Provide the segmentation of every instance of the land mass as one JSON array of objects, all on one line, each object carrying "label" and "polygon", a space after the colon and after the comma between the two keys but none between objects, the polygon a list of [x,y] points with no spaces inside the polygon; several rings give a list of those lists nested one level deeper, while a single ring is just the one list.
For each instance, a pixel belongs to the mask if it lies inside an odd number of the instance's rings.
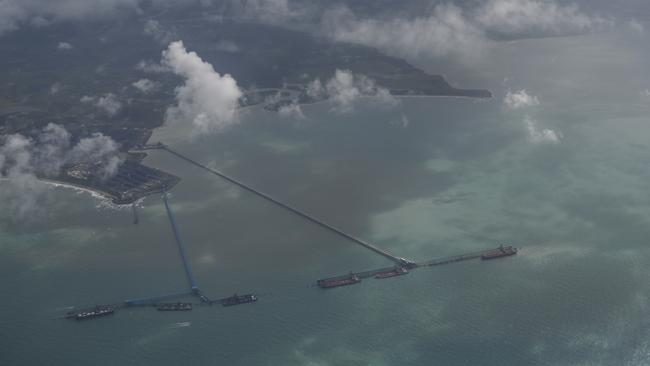
[{"label": "land mass", "polygon": [[[163,125],[166,109],[175,103],[174,90],[182,81],[175,75],[141,67],[156,64],[168,42],[157,41],[143,32],[144,18],[134,16],[118,21],[105,21],[92,24],[76,23],[53,25],[47,28],[27,28],[0,37],[0,67],[0,135],[21,134],[34,137],[47,123],[56,123],[66,128],[76,140],[99,131],[118,142],[125,161],[114,176],[108,179],[100,178],[92,164],[80,164],[64,167],[58,176],[48,178],[101,192],[118,204],[130,203],[146,195],[170,188],[180,180],[176,176],[142,165],[145,154],[131,151],[146,144],[154,129]],[[182,39],[189,50],[195,51],[218,71],[231,74],[244,91],[240,106],[261,105],[272,111],[290,103],[304,104],[320,101],[307,94],[307,84],[313,80],[328,80],[340,69],[367,76],[394,95],[458,96],[478,98],[491,98],[490,91],[483,89],[461,89],[453,87],[440,75],[431,75],[398,58],[387,56],[372,48],[329,41],[306,33],[270,26],[227,21],[216,23],[208,16],[188,10],[173,15],[161,15],[156,21],[169,31],[169,40]],[[109,113],[94,102],[81,102],[85,96],[93,100],[111,93],[120,106],[114,113]],[[156,87],[145,94],[131,85],[142,78],[154,80]],[[64,39],[73,49],[60,50],[56,46]]]}]

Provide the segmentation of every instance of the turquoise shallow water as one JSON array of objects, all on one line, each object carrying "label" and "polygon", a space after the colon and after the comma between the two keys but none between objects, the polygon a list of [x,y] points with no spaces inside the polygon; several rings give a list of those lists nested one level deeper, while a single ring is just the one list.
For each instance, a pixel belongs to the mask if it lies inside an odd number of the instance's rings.
[{"label": "turquoise shallow water", "polygon": [[[151,140],[161,140],[204,163],[220,169],[403,257],[427,259],[487,248],[505,241],[524,248],[517,257],[488,262],[473,261],[417,271],[405,276],[327,291],[308,287],[316,278],[386,265],[385,260],[219,180],[163,152],[153,152],[145,162],[183,178],[170,197],[200,287],[212,298],[251,291],[263,294],[257,304],[228,308],[200,308],[188,313],[161,313],[148,309],[128,309],[108,318],[85,322],[54,320],[67,306],[118,301],[127,298],[160,294],[186,288],[187,284],[160,198],[151,196],[142,202],[139,225],[132,225],[130,211],[103,207],[96,198],[64,188],[50,188],[39,217],[29,223],[15,222],[8,211],[0,213],[0,290],[5,295],[0,305],[0,365],[166,365],[179,364],[284,365],[614,365],[647,365],[650,333],[646,315],[649,294],[647,246],[650,198],[648,194],[648,103],[624,87],[597,88],[607,81],[587,80],[576,69],[561,63],[529,80],[527,69],[512,72],[530,92],[541,96],[542,105],[526,112],[505,111],[499,94],[493,100],[480,102],[462,99],[403,99],[400,106],[390,110],[362,104],[353,114],[333,114],[328,103],[305,107],[306,120],[291,121],[255,108],[245,111],[241,124],[223,134],[189,141],[178,126],[159,129]],[[559,144],[531,143],[524,114],[562,135]],[[642,58],[628,57],[624,69],[595,60],[587,65],[628,80]],[[560,60],[579,57],[584,50],[574,49],[558,56]],[[552,48],[551,41],[536,41],[523,47]],[[610,53],[610,44],[596,44],[592,47]],[[503,90],[495,73],[493,90]],[[530,69],[538,60],[527,60]]]}]

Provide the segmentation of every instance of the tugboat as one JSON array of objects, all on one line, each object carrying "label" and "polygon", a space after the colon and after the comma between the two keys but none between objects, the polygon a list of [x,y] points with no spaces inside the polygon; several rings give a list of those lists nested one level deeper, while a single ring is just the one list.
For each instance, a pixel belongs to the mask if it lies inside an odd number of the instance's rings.
[{"label": "tugboat", "polygon": [[484,253],[481,257],[482,260],[494,259],[513,255],[517,254],[518,250],[519,249],[512,247],[514,246],[505,246],[501,245],[500,247],[494,250]]},{"label": "tugboat", "polygon": [[157,310],[160,311],[188,311],[192,310],[192,303],[188,303],[178,302],[176,303],[163,303],[157,304]]},{"label": "tugboat", "polygon": [[89,310],[80,312],[75,314],[74,317],[77,320],[81,320],[90,319],[103,316],[109,315],[114,313],[114,309],[112,307],[104,306],[96,306],[93,310]]},{"label": "tugboat", "polygon": [[222,299],[221,302],[223,306],[231,306],[243,304],[248,303],[255,302],[259,299],[254,294],[250,294],[240,295],[234,294],[233,296],[226,298]]},{"label": "tugboat", "polygon": [[330,279],[318,280],[317,283],[318,286],[325,289],[343,286],[355,284],[361,282],[361,279],[352,272],[348,278],[338,279]]},{"label": "tugboat", "polygon": [[376,274],[375,274],[374,278],[377,279],[382,279],[403,275],[407,274],[410,272],[408,270],[402,267],[395,267],[395,268],[389,271],[380,272]]}]

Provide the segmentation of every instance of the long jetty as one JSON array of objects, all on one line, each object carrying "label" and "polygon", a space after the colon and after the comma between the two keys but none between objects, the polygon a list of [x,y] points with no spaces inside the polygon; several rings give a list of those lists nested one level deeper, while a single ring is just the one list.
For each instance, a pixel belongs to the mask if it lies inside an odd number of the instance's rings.
[{"label": "long jetty", "polygon": [[414,263],[406,259],[395,256],[384,250],[370,243],[345,232],[301,210],[279,200],[244,183],[237,179],[227,175],[220,171],[208,167],[174,150],[162,143],[159,143],[151,145],[147,145],[142,148],[143,150],[158,149],[162,149],[183,160],[225,180],[236,185],[241,188],[275,204],[315,224],[339,235],[376,253],[392,261],[401,266],[412,266]]},{"label": "long jetty", "polygon": [[[391,276],[408,273],[406,270],[447,264],[471,260],[479,258],[486,254],[501,250],[503,254],[498,256],[507,256],[518,253],[510,247],[508,254],[502,246],[496,249],[485,250],[420,262],[416,262],[392,255],[372,244],[351,235],[310,215],[217,170],[212,169],[185,156],[160,143],[148,145],[140,146],[138,150],[145,150],[162,149],[181,159],[230,182],[305,219],[358,244],[393,261],[396,265],[392,267],[386,267],[360,272],[350,272],[343,275],[320,279],[316,284],[322,287],[334,287],[332,286],[323,286],[323,282],[351,279],[357,284],[361,279],[381,275],[377,278],[385,278],[386,273]],[[193,274],[175,218],[168,201],[168,192],[162,191],[162,198],[190,287],[190,291],[178,292],[165,295],[125,300],[117,303],[73,310],[67,313],[64,318],[78,318],[83,311],[102,311],[108,309],[112,313],[113,309],[128,307],[157,305],[162,301],[177,298],[192,296],[198,297],[201,305],[211,305],[217,303],[224,304],[233,297],[214,300],[209,299],[199,288]],[[135,204],[133,205],[134,223],[138,222]],[[333,286],[351,284],[348,280],[348,283],[337,284]],[[108,314],[104,312],[99,315]]]},{"label": "long jetty", "polygon": [[[442,265],[471,260],[480,258],[483,255],[499,249],[498,247],[494,249],[484,250],[458,255],[441,258],[439,258],[417,263],[408,268],[411,269]],[[397,267],[386,267],[358,272],[350,272],[346,274],[340,275],[319,279],[318,281],[333,281],[346,279],[354,276],[360,279],[373,277],[378,274],[393,270]]]},{"label": "long jetty", "polygon": [[189,281],[191,289],[194,292],[200,291],[193,275],[186,253],[179,231],[178,227],[176,223],[175,218],[168,203],[167,197],[167,193],[163,193],[162,197],[168,216],[170,223],[179,251],[183,264],[185,272]]},{"label": "long jetty", "polygon": [[168,300],[176,298],[186,297],[194,295],[194,292],[183,291],[185,292],[181,292],[164,295],[143,298],[129,299],[124,301],[124,306],[137,306],[154,305],[161,301]]}]

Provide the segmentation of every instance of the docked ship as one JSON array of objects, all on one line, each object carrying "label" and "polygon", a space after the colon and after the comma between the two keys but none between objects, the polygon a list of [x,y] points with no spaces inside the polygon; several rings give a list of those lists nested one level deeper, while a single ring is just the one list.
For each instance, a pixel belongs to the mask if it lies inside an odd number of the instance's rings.
[{"label": "docked ship", "polygon": [[336,279],[332,279],[318,280],[317,283],[318,286],[325,289],[330,288],[355,284],[356,284],[362,281],[357,275],[351,274],[349,278]]},{"label": "docked ship", "polygon": [[376,279],[381,279],[393,277],[408,274],[409,272],[408,270],[402,267],[395,267],[394,269],[387,271],[376,273],[374,277]]},{"label": "docked ship", "polygon": [[517,254],[518,250],[512,246],[505,246],[501,245],[500,247],[494,250],[484,253],[481,257],[482,260],[494,259],[513,255]]},{"label": "docked ship", "polygon": [[188,303],[179,302],[175,303],[161,303],[156,306],[158,311],[187,311],[192,310],[192,303]]},{"label": "docked ship", "polygon": [[97,306],[92,310],[88,310],[77,313],[73,316],[77,320],[81,320],[90,319],[103,316],[109,315],[114,313],[114,309],[111,307],[101,306]]},{"label": "docked ship", "polygon": [[253,294],[240,295],[234,294],[233,296],[226,298],[222,299],[221,302],[223,306],[230,306],[248,303],[255,302],[259,299]]}]

